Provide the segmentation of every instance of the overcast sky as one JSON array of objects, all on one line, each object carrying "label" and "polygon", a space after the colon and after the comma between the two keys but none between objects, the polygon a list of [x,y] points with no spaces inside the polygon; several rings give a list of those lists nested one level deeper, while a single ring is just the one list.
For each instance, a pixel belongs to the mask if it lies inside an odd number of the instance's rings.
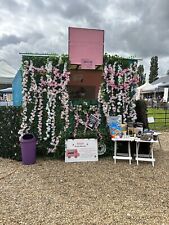
[{"label": "overcast sky", "polygon": [[0,0],[0,58],[6,59],[15,69],[21,64],[21,57],[18,52],[59,53],[67,53],[68,31],[68,27],[78,27],[104,29],[105,33],[105,52],[112,54],[117,54],[121,56],[135,56],[143,59],[142,63],[145,67],[147,73],[149,73],[150,57],[157,55],[159,58],[159,75],[164,75],[169,67],[169,0],[26,0]]}]

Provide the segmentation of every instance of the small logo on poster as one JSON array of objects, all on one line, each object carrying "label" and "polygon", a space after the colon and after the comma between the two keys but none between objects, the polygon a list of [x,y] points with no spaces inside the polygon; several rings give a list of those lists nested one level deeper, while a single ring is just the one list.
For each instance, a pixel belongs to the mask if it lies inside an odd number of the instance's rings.
[{"label": "small logo on poster", "polygon": [[66,156],[69,158],[73,157],[76,158],[80,156],[80,155],[77,149],[68,149],[66,152]]}]

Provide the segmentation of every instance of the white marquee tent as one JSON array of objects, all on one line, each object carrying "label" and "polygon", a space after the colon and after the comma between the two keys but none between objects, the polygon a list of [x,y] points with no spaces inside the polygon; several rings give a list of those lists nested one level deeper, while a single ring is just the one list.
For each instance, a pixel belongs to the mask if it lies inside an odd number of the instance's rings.
[{"label": "white marquee tent", "polygon": [[[152,94],[156,95],[156,93],[160,92],[158,91],[163,91],[164,93],[164,88],[166,85],[165,83],[165,85],[161,82],[155,84],[151,84],[147,81],[146,83],[136,89],[136,100],[139,100],[142,95],[142,98],[144,94]],[[169,83],[166,84],[169,86]],[[163,88],[163,90],[160,89]]]},{"label": "white marquee tent", "polygon": [[147,90],[152,89],[153,89],[153,85],[151,85],[148,81],[148,79],[143,85],[139,86],[136,90],[136,100],[139,100],[140,99],[140,95],[144,93],[146,93]]},{"label": "white marquee tent", "polygon": [[141,94],[143,91],[144,93],[147,92],[155,90],[155,85],[150,84],[148,81],[146,83],[136,89],[140,90]]},{"label": "white marquee tent", "polygon": [[4,60],[0,60],[0,84],[12,84],[12,82],[15,76],[17,71],[12,67]]},{"label": "white marquee tent", "polygon": [[0,88],[0,93],[12,93],[12,88],[10,86],[9,88],[1,89]]}]

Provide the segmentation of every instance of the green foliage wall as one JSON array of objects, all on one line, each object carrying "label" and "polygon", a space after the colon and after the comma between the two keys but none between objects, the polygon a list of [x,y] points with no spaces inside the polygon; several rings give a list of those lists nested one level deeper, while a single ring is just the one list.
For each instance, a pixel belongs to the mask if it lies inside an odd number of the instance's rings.
[{"label": "green foliage wall", "polygon": [[131,58],[127,58],[121,57],[117,55],[110,55],[106,53],[104,56],[104,60],[102,61],[104,61],[104,65],[109,65],[109,64],[113,65],[115,62],[123,68],[121,69],[125,69],[130,67],[130,65],[136,62],[136,64],[138,60],[136,59]]},{"label": "green foliage wall", "polygon": [[[69,62],[67,56],[62,57],[62,63],[58,56],[35,56],[25,55],[22,60],[24,65],[28,65],[24,68],[26,79],[25,88],[22,88],[25,90],[25,94],[29,93],[29,98],[32,100],[27,102],[26,109],[26,126],[30,132],[34,133],[38,140],[38,149],[47,153],[46,148],[49,154],[52,147],[51,142],[52,138],[51,135],[57,136],[61,136],[59,139],[59,143],[57,146],[57,150],[53,151],[52,152],[54,156],[64,156],[64,143],[65,139],[70,138],[97,138],[103,142],[106,143],[110,141],[109,131],[106,125],[106,121],[100,107],[99,106],[98,102],[94,102],[85,100],[77,101],[72,101],[70,98],[68,104],[69,110],[69,125],[65,132],[62,131],[64,127],[67,123],[66,121],[65,125],[61,115],[63,110],[62,105],[62,95],[57,95],[55,107],[55,112],[53,112],[55,115],[55,124],[56,124],[54,132],[50,131],[49,137],[46,136],[46,130],[50,127],[46,125],[47,118],[49,117],[45,110],[48,99],[48,94],[44,91],[42,97],[39,91],[36,96],[36,89],[30,89],[35,82],[38,90],[42,83],[40,76],[43,80],[43,84],[46,80],[46,76],[50,76],[53,81],[54,75],[52,71],[49,73],[45,70],[45,66],[50,61],[52,62],[52,66],[57,67],[62,74],[65,62],[68,64]],[[40,95],[43,100],[43,118],[42,122],[43,132],[40,138],[38,130],[39,118],[39,113],[41,110],[38,105],[36,108],[35,103],[39,95]],[[92,130],[87,128],[88,116],[96,114],[99,110],[98,115],[100,121],[100,125]],[[43,91],[44,88],[49,89],[54,93],[57,89],[47,86],[46,86],[39,90]],[[32,115],[32,109],[35,107],[36,109],[33,118]],[[63,92],[67,92],[67,87],[64,87]],[[32,63],[34,70],[30,69],[31,62]],[[64,80],[57,80],[56,84],[63,81]],[[74,117],[78,117],[81,122],[77,123],[77,118]],[[43,68],[41,71],[37,68]],[[62,76],[60,73],[60,79]],[[27,61],[27,64],[24,63]],[[21,125],[24,126],[24,123]]]},{"label": "green foliage wall", "polygon": [[19,137],[18,132],[20,128],[21,118],[21,108],[19,107],[11,107],[7,106],[9,107],[0,107],[0,157],[9,158],[19,160],[21,159],[21,154],[19,142]]},{"label": "green foliage wall", "polygon": [[64,65],[65,62],[69,62],[68,57],[68,55],[64,54],[60,56],[56,54],[42,55],[44,56],[34,54],[30,55],[32,54],[26,54],[22,56],[22,62],[26,61],[30,61],[30,60],[32,61],[34,66],[38,68],[40,68],[42,66],[46,65],[48,61],[52,61],[52,65],[57,67],[60,71],[63,71]]},{"label": "green foliage wall", "polygon": [[56,56],[58,55],[46,55],[42,56],[32,55],[23,55],[22,62],[23,60],[23,80],[22,84],[23,88],[23,108],[21,129],[19,133],[22,135],[25,133],[29,132],[33,133],[36,137],[38,141],[40,148],[45,152],[47,147],[48,152],[55,152],[58,147],[58,143],[62,137],[65,137],[66,128],[69,126],[68,116],[69,107],[68,102],[69,98],[67,91],[67,84],[69,80],[69,73],[67,72],[67,68],[69,63],[67,55]]},{"label": "green foliage wall", "polygon": [[[62,136],[60,139],[58,147],[56,152],[52,153],[52,157],[59,157],[64,155],[64,143],[65,139],[70,138],[97,138],[103,142],[112,152],[112,144],[109,133],[105,117],[99,102],[83,101],[85,100],[77,101],[71,101],[70,99],[69,104],[70,113],[69,111],[69,126],[66,132],[62,132]],[[15,159],[19,159],[21,158],[18,132],[20,128],[21,122],[21,113],[22,109],[13,107],[2,107],[0,110],[0,156],[7,157]],[[59,71],[63,71],[65,62],[69,63],[67,55],[60,57],[56,55],[45,56],[47,57],[41,56],[25,55],[22,60],[28,62],[32,61],[34,67],[40,68],[48,63],[48,61],[52,61],[52,65],[57,67]],[[47,149],[50,144],[50,140],[45,140],[43,136],[46,130],[45,119],[43,121],[42,137],[40,140],[38,135],[37,122],[38,118],[36,114],[30,130],[37,137],[38,141],[37,150],[38,150],[38,154],[45,155],[47,154]],[[84,125],[79,123],[77,128],[77,125],[75,117],[77,112],[80,119],[85,123],[87,122],[87,117],[91,115],[96,113],[96,110],[92,110],[95,108],[99,110],[100,118],[100,124],[97,128],[92,130],[88,129]],[[135,62],[138,60],[130,59],[124,59],[120,57],[114,56],[104,55],[104,64],[109,64],[113,65],[116,61],[124,68],[129,67],[131,63]],[[56,115],[55,119],[56,127],[56,136],[59,135],[59,131],[63,129],[65,122],[61,118],[61,106],[60,95],[56,100],[56,106],[55,111]],[[34,91],[33,89],[29,96],[32,102],[31,101],[27,108],[28,123],[31,114],[31,110],[34,106],[35,97],[31,95]],[[42,93],[43,99],[47,98],[46,93]],[[47,112],[44,111],[44,117],[48,117]],[[31,72],[29,70],[28,79],[30,79]],[[35,72],[40,73],[40,77],[44,75],[40,72]],[[36,74],[34,75],[35,79],[36,79]],[[37,84],[39,78],[37,77]],[[43,104],[46,104],[44,100]],[[28,84],[29,87],[29,81]]]}]

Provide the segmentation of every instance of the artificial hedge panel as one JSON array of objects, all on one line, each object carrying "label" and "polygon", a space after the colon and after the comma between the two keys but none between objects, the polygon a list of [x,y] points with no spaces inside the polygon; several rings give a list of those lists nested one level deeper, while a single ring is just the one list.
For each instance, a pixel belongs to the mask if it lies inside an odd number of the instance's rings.
[{"label": "artificial hedge panel", "polygon": [[124,58],[117,55],[110,55],[106,53],[104,55],[103,62],[104,60],[104,65],[109,65],[109,64],[113,65],[115,62],[123,68],[121,69],[124,69],[129,68],[131,64],[137,63],[138,60],[133,58]]},{"label": "artificial hedge panel", "polygon": [[[13,159],[17,160],[21,160],[21,151],[18,132],[20,129],[21,121],[21,117],[22,107],[11,107],[0,107],[0,157]],[[75,126],[74,113],[72,110],[70,117],[70,124],[69,128],[65,134],[62,137],[58,146],[58,150],[52,154],[47,154],[47,148],[49,144],[48,141],[39,140],[36,147],[37,149],[37,156],[46,156],[48,155],[53,158],[59,158],[64,157],[65,139],[70,138],[74,138],[73,135],[74,128]],[[108,128],[105,120],[104,115],[102,115],[102,119],[99,128],[99,132],[102,137],[102,141],[106,144],[107,148],[107,155],[112,149],[112,143],[109,134]],[[92,130],[88,129],[84,134],[84,127],[79,126],[77,132],[77,138],[96,138],[100,139],[96,130]],[[82,111],[80,112],[80,116],[82,113],[82,119],[85,110],[92,114],[88,109],[90,105],[97,105],[97,102],[87,101],[83,105],[81,101],[72,102],[74,106],[80,104],[82,107]],[[60,115],[59,108],[59,104],[56,110],[57,115],[56,117],[58,126],[62,127],[61,121],[59,115]],[[31,131],[35,136],[38,140],[37,133],[37,129],[34,125]]]},{"label": "artificial hedge panel", "polygon": [[[112,143],[106,121],[105,112],[103,114],[103,108],[100,102],[89,102],[86,100],[82,99],[78,102],[69,100],[66,107],[64,104],[64,93],[67,93],[67,87],[60,92],[54,99],[55,104],[53,108],[47,111],[46,103],[52,95],[44,89],[57,91],[57,88],[60,88],[60,84],[64,83],[66,76],[61,75],[66,65],[68,68],[69,62],[67,55],[63,55],[60,57],[56,55],[45,56],[35,56],[25,55],[22,59],[23,63],[27,66],[26,72],[27,80],[24,85],[26,86],[25,92],[28,96],[28,90],[30,99],[26,107],[25,117],[27,122],[28,131],[34,134],[38,141],[37,152],[41,154],[47,155],[47,149],[51,148],[51,139],[60,135],[59,143],[56,150],[52,155],[53,157],[64,156],[64,143],[66,138],[97,138],[107,145],[106,146],[112,150]],[[2,107],[0,110],[0,156],[16,159],[20,159],[20,151],[18,130],[20,130],[21,120],[21,108],[9,107]],[[127,67],[135,61],[121,58],[122,57],[104,55],[104,65],[114,64],[115,61],[122,66],[122,69]],[[100,116],[99,115],[100,122],[99,126],[92,130],[88,129],[86,125],[89,117],[93,115],[97,117],[97,110],[99,110]],[[39,101],[39,95],[43,101],[43,116],[42,120],[41,137],[40,136],[38,127],[40,115],[41,107],[38,107]],[[57,80],[53,80],[55,75],[52,70],[50,72],[46,69],[50,61],[52,62],[52,66],[58,68],[60,72],[60,76],[56,76]],[[68,105],[69,109],[69,123],[67,123],[63,113],[62,118],[61,117],[61,112],[63,112]],[[105,86],[104,100],[105,106],[109,101],[108,94]],[[53,120],[49,124],[46,120],[55,114],[54,123]],[[119,80],[116,72],[115,80],[117,84],[115,88],[119,88]],[[53,81],[55,81],[56,89],[53,85]],[[129,91],[133,96],[133,91],[129,89]],[[51,76],[52,82],[47,79]],[[67,124],[69,125],[66,130],[64,128]],[[36,86],[41,91],[37,92]],[[120,92],[118,93],[116,97],[120,96]],[[42,81],[40,85],[40,78],[42,78]],[[107,82],[111,81],[108,77]],[[39,88],[42,84],[43,88]],[[107,88],[111,88],[109,84]],[[46,137],[48,133],[50,137]],[[132,78],[135,75],[131,74]],[[22,124],[21,129],[22,129],[24,124]],[[115,114],[118,113],[116,109]],[[113,75],[112,73],[107,75]],[[35,104],[36,100],[38,104]],[[53,124],[56,126],[53,128]]]},{"label": "artificial hedge panel", "polygon": [[46,148],[48,153],[58,151],[58,145],[63,136],[65,138],[65,132],[69,125],[69,96],[67,90],[67,84],[69,80],[69,72],[67,72],[67,68],[69,63],[68,59],[66,55],[59,56],[55,55],[36,56],[30,55],[25,55],[22,57],[23,65],[23,83],[22,81],[23,89],[23,108],[21,129],[19,133],[22,135],[25,133],[30,132],[34,134],[38,141],[38,150],[45,152]]},{"label": "artificial hedge panel", "polygon": [[21,110],[23,110],[19,107],[6,107],[2,106],[4,107],[0,107],[0,157],[9,158],[19,160],[21,159],[21,153],[20,148],[18,130],[19,132],[21,121]]},{"label": "artificial hedge panel", "polygon": [[[21,160],[21,153],[18,132],[20,128],[21,120],[21,115],[22,107],[0,107],[0,157],[9,158],[17,160]],[[67,132],[62,138],[58,147],[58,151],[50,155],[54,158],[59,158],[64,156],[64,143],[65,139],[73,137],[73,133],[75,124],[74,117],[72,112],[70,116],[70,126]],[[102,135],[103,141],[106,145],[107,149],[107,153],[108,155],[112,152],[113,144],[111,140],[104,116],[102,115],[101,123],[99,127],[99,131]],[[137,121],[143,122],[145,128],[147,128],[147,123],[144,121],[147,121],[147,116],[146,111],[147,109],[144,101],[140,100],[136,102],[136,112],[138,117]],[[88,130],[85,135],[82,130],[79,126],[78,133],[78,137],[82,138],[87,137],[95,137],[99,138],[98,133],[94,130],[92,131]],[[42,156],[43,155],[47,155],[47,143],[42,141],[37,144],[37,154]],[[81,101],[74,101],[72,105],[82,105],[84,110],[88,108],[90,105],[94,105],[98,102],[88,102],[88,105],[83,105]],[[58,124],[60,119],[58,117]],[[83,113],[83,109],[82,111],[81,113]],[[143,112],[145,113],[140,113]]]},{"label": "artificial hedge panel", "polygon": [[49,62],[47,61],[51,61],[53,66],[57,67],[60,70],[58,71],[63,71],[64,67],[64,63],[66,62],[69,66],[69,62],[68,55],[64,54],[60,55],[60,56],[56,54],[48,54],[43,56],[27,54],[22,56],[22,62],[28,61],[28,62],[32,61],[34,66],[38,68],[42,68],[41,67],[46,65]]}]

